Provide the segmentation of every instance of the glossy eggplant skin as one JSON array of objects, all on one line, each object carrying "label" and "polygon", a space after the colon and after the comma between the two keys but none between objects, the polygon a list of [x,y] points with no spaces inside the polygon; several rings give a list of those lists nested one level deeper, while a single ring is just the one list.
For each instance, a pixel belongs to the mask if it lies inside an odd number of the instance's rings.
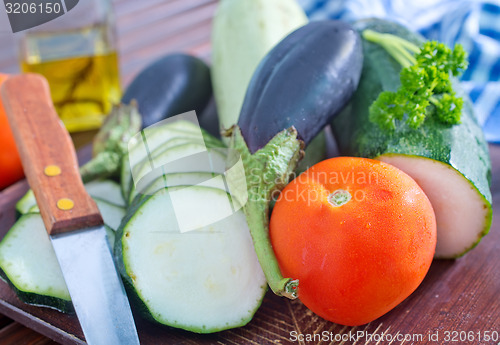
[{"label": "glossy eggplant skin", "polygon": [[122,98],[122,103],[129,104],[133,98],[138,102],[138,108],[143,120],[143,127],[147,127],[163,119],[189,111],[195,110],[199,117],[212,96],[212,90],[209,67],[201,60],[193,56],[185,54],[170,54],[159,59],[150,64],[136,76],[126,90]]},{"label": "glossy eggplant skin", "polygon": [[348,24],[344,22],[328,20],[309,23],[293,32],[272,49],[261,61],[249,85],[241,111],[238,124],[249,149],[253,153],[267,144],[278,132],[294,126],[300,139],[307,145],[330,120],[347,104],[357,87],[361,73],[363,61],[361,39],[356,31]]}]

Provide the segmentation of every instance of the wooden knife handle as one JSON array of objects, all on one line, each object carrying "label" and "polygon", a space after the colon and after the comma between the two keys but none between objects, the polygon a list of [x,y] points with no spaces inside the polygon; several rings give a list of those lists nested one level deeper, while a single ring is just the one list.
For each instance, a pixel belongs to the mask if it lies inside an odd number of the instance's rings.
[{"label": "wooden knife handle", "polygon": [[34,74],[24,74],[10,77],[4,83],[0,92],[7,115],[20,155],[23,167],[30,186],[33,190],[47,231],[51,235],[103,224],[102,218],[96,205],[85,190],[79,173],[77,160],[74,147],[71,138],[58,117],[51,100],[49,85],[44,77]]}]

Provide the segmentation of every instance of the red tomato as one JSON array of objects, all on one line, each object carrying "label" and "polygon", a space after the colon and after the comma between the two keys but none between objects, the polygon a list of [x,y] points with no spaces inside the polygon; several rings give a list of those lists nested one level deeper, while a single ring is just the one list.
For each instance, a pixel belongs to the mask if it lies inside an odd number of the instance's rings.
[{"label": "red tomato", "polygon": [[387,313],[411,294],[421,283],[429,268],[434,254],[436,242],[436,224],[434,212],[428,198],[413,179],[397,168],[382,162],[362,158],[340,157],[320,162],[292,181],[282,192],[273,210],[270,225],[270,236],[283,276],[299,280],[299,299],[311,310],[322,317],[333,322],[351,326],[365,324]]},{"label": "red tomato", "polygon": [[[22,165],[8,121],[0,97],[0,190],[23,178],[24,175]],[[0,86],[8,77],[8,75],[0,74]]]}]

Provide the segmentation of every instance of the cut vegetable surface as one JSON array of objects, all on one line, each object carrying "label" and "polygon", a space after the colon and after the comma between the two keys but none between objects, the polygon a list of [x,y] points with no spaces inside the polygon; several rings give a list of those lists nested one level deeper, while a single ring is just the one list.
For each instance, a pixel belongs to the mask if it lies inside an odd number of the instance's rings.
[{"label": "cut vegetable surface", "polygon": [[[475,246],[490,229],[492,213],[490,188],[491,166],[487,145],[480,127],[474,115],[472,105],[458,83],[454,80],[452,93],[463,100],[460,116],[460,123],[456,124],[443,123],[439,116],[435,116],[435,106],[431,103],[426,110],[428,114],[419,126],[412,126],[406,121],[393,121],[394,129],[382,128],[370,119],[370,108],[383,91],[395,92],[401,84],[400,73],[402,67],[380,43],[364,40],[363,45],[365,59],[360,84],[350,103],[342,114],[335,119],[332,126],[339,145],[341,154],[375,158],[389,163],[401,169],[414,178],[428,196],[436,213],[438,238],[435,257],[452,258],[462,255]],[[358,23],[358,29],[393,35],[397,35],[396,46],[401,39],[408,44],[419,46],[423,43],[421,38],[400,25],[379,20],[371,20]]]},{"label": "cut vegetable surface", "polygon": [[299,280],[299,297],[304,304],[318,315],[333,322],[351,326],[365,324],[388,312],[412,293],[422,281],[432,263],[436,242],[436,222],[432,207],[428,199],[416,182],[402,171],[386,163],[364,158],[338,157],[318,163],[299,176],[283,190],[273,209],[270,225],[271,241],[283,274]]},{"label": "cut vegetable surface", "polygon": [[[119,268],[137,305],[147,317],[159,323],[200,333],[208,333],[241,326],[249,322],[260,305],[266,289],[265,279],[254,251],[243,211],[231,214],[230,197],[225,191],[205,187],[193,186],[162,189],[129,210],[129,216],[123,221],[118,233],[115,252]],[[181,232],[177,225],[186,221],[195,222],[198,228],[189,232]],[[199,220],[208,218],[223,220],[210,224],[198,224]]]},{"label": "cut vegetable surface", "polygon": [[[186,186],[197,185],[202,184],[208,187],[218,188],[218,183],[210,183],[216,174],[212,172],[181,172],[175,173],[166,174],[155,180],[141,193],[147,195],[151,195],[155,192],[163,188],[167,187],[182,186]],[[129,199],[129,204],[131,204],[134,198],[140,193],[134,188],[132,188]]]},{"label": "cut vegetable surface", "polygon": [[[125,156],[121,174],[122,192],[130,204],[138,193],[136,185],[142,177],[148,179],[141,188],[151,190],[150,186],[159,178],[151,177],[151,161],[156,165],[162,165],[161,175],[175,173],[200,172],[221,173],[223,170],[217,171],[214,167],[225,168],[225,153],[216,149],[224,147],[221,142],[189,121],[177,121],[170,123],[166,123],[144,129],[143,134],[147,139],[147,151],[143,145],[130,145],[129,153]],[[168,181],[163,187],[175,185]],[[135,177],[135,182],[132,174],[132,169]],[[175,164],[168,164],[175,161]]]},{"label": "cut vegetable surface", "polygon": [[85,184],[85,188],[89,195],[95,198],[98,198],[110,203],[123,207],[126,206],[122,196],[119,184],[113,181],[109,180],[98,180],[96,181],[92,181]]},{"label": "cut vegetable surface", "polygon": [[[41,217],[39,213],[30,213],[22,216],[9,231],[0,243],[0,274],[13,288],[20,300],[29,304],[48,307],[64,312],[73,312],[73,306],[56,256]],[[114,243],[115,232],[106,226],[106,230],[111,247]]]}]

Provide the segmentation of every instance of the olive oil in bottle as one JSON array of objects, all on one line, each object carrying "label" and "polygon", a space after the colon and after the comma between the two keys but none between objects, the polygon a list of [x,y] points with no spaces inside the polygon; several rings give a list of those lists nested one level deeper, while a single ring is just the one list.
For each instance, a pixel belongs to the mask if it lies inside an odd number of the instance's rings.
[{"label": "olive oil in bottle", "polygon": [[95,129],[99,127],[113,105],[119,103],[121,95],[117,54],[110,39],[109,28],[105,25],[98,25],[64,31],[48,32],[28,32],[24,38],[23,51],[21,65],[23,72],[41,73],[48,81],[50,86],[52,99],[57,112],[68,130],[72,132]]}]

